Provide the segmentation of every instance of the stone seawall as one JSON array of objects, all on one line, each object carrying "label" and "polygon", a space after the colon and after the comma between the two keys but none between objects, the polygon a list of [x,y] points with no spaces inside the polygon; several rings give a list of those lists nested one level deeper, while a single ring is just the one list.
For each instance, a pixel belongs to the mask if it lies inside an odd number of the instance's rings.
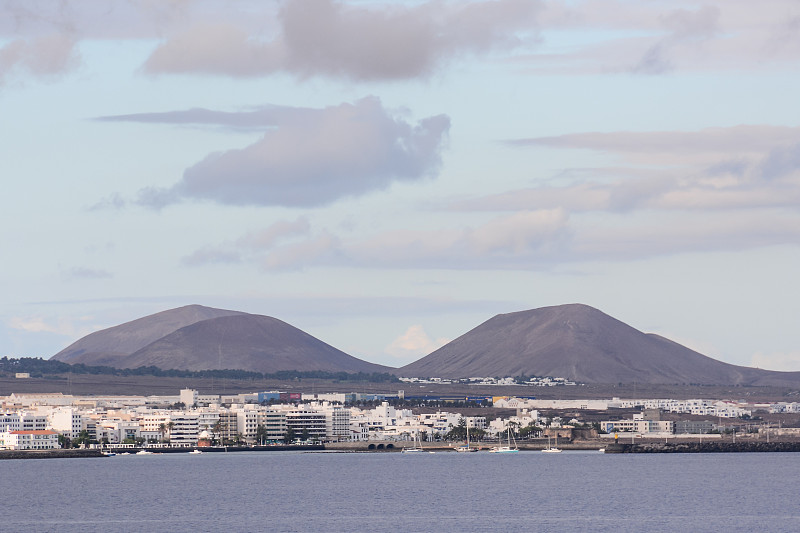
[{"label": "stone seawall", "polygon": [[687,442],[685,443],[654,443],[632,444],[609,444],[605,449],[605,453],[736,453],[759,452],[800,452],[800,442],[774,442],[770,443],[764,442]]},{"label": "stone seawall", "polygon": [[38,459],[61,458],[88,458],[105,457],[100,450],[88,449],[54,449],[52,450],[6,450],[0,451],[0,460],[5,459]]}]

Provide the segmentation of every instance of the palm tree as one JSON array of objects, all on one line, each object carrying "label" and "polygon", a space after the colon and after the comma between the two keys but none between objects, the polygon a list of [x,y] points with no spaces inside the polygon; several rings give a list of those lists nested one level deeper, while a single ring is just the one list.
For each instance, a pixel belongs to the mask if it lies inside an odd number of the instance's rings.
[{"label": "palm tree", "polygon": [[217,440],[217,437],[221,437],[222,424],[218,418],[217,421],[213,424],[212,428],[212,432],[214,436],[214,441],[220,440],[219,441],[220,445],[221,443],[221,438]]},{"label": "palm tree", "polygon": [[166,425],[167,430],[168,429],[170,437],[170,441],[171,439],[171,433],[174,428],[175,425],[173,421],[170,420]]},{"label": "palm tree", "polygon": [[267,430],[265,426],[261,424],[260,423],[257,427],[256,432],[256,439],[259,444],[263,445],[266,438],[268,434]]}]

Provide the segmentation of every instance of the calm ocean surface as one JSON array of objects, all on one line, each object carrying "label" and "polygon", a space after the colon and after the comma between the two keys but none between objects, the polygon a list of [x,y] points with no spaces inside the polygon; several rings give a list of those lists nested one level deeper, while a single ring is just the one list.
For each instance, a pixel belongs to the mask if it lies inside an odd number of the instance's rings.
[{"label": "calm ocean surface", "polygon": [[102,459],[0,460],[1,531],[515,531],[531,531],[657,532],[800,531],[800,453],[605,455],[595,452],[492,454],[453,454],[250,452],[111,457]]}]

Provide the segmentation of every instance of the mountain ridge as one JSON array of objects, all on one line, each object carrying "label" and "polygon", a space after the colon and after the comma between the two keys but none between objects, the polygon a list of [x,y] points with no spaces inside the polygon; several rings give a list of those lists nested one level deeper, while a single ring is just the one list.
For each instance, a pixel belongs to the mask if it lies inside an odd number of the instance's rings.
[{"label": "mountain ridge", "polygon": [[[194,304],[160,312],[92,333],[78,340],[56,354],[51,358],[65,363],[122,368],[136,368],[142,366],[156,366],[163,369],[197,370],[232,369],[271,373],[283,370],[382,373],[392,368],[355,358],[276,318],[229,310],[212,308]],[[215,345],[217,352],[210,351]]]},{"label": "mountain ridge", "polygon": [[235,311],[190,305],[150,315],[87,335],[52,357],[63,362],[129,368],[156,366],[160,368],[193,370],[234,369],[270,373],[283,370],[313,370],[378,373],[389,372],[399,376],[448,378],[532,375],[561,377],[584,383],[700,384],[706,385],[800,386],[800,372],[779,372],[734,365],[708,357],[657,334],[643,332],[590,306],[582,304],[565,304],[496,315],[437,350],[398,369],[358,359],[276,318]]},{"label": "mountain ridge", "polygon": [[658,335],[644,333],[592,307],[582,304],[566,304],[497,315],[424,357],[398,369],[398,375],[406,377],[426,377],[461,378],[468,377],[532,375],[562,377],[585,383],[674,383],[752,385],[800,385],[800,372],[777,372],[738,366],[713,359]]}]

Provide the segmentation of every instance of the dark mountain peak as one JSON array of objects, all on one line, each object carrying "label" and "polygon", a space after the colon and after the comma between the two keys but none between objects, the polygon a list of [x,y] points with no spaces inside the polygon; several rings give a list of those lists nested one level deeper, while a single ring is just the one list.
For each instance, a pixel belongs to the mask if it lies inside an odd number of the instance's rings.
[{"label": "dark mountain peak", "polygon": [[193,304],[156,313],[87,335],[53,356],[53,359],[68,363],[82,363],[90,365],[107,365],[114,366],[114,361],[130,354],[156,340],[180,328],[200,321],[223,316],[240,315],[245,313]]},{"label": "dark mountain peak", "polygon": [[53,357],[63,362],[113,366],[119,368],[136,368],[140,366],[156,366],[163,369],[205,370],[210,369],[238,369],[269,373],[284,370],[348,372],[385,372],[393,369],[355,358],[276,318],[207,307],[194,304],[161,312],[90,334]]},{"label": "dark mountain peak", "polygon": [[132,368],[150,365],[165,369],[205,370],[216,369],[242,369],[267,373],[285,370],[310,371],[314,370],[356,372],[384,372],[391,369],[355,358],[276,318],[262,315],[245,314],[218,317],[202,321],[186,326],[159,339],[119,361],[117,366]]},{"label": "dark mountain peak", "polygon": [[429,355],[400,369],[397,374],[405,376],[460,377],[532,375],[562,377],[586,383],[632,383],[764,384],[770,382],[800,381],[789,373],[766,372],[717,361],[657,335],[646,334],[590,306],[581,304],[568,304],[497,315]]}]

